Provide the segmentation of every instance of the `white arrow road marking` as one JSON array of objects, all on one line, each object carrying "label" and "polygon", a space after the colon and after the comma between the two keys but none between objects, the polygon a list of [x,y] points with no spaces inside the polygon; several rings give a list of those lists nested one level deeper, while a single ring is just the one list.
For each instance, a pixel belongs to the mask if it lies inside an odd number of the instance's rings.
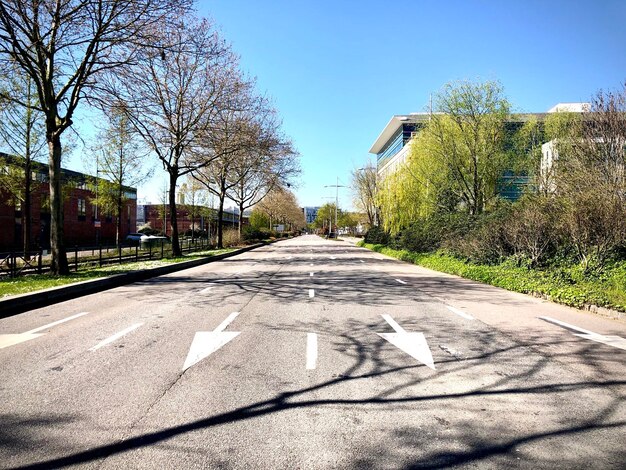
[{"label": "white arrow road marking", "polygon": [[550,317],[537,317],[540,319],[557,325],[574,332],[579,332],[573,334],[576,336],[585,339],[597,342],[621,349],[626,351],[626,339],[615,335],[603,335],[572,325]]},{"label": "white arrow road marking", "polygon": [[395,333],[376,333],[380,336],[394,345],[418,361],[435,370],[434,360],[423,333],[406,332],[390,315],[383,314],[381,315],[390,326],[394,329]]},{"label": "white arrow road marking", "polygon": [[232,312],[215,330],[208,332],[196,332],[193,340],[190,349],[183,367],[183,371],[186,370],[219,349],[240,334],[240,332],[224,332],[223,330],[238,316],[240,312]]},{"label": "white arrow road marking", "polygon": [[407,282],[400,279],[395,279],[396,281],[402,284],[407,284]]},{"label": "white arrow road marking", "polygon": [[466,319],[470,320],[474,320],[475,318],[471,315],[461,310],[455,308],[451,306],[446,305],[447,309],[456,314]]},{"label": "white arrow road marking", "polygon": [[314,298],[315,293],[313,288],[308,290],[309,298]]},{"label": "white arrow road marking", "polygon": [[306,369],[309,370],[315,369],[316,367],[318,351],[317,333],[307,333],[306,356]]},{"label": "white arrow road marking", "polygon": [[96,345],[89,349],[89,351],[95,351],[113,342],[143,325],[145,323],[138,323],[133,325],[121,331],[102,341]]},{"label": "white arrow road marking", "polygon": [[20,334],[4,334],[0,335],[0,349],[18,344],[41,336],[46,333],[39,333],[55,326],[82,316],[87,314],[90,312],[82,312],[71,316],[45,325]]}]

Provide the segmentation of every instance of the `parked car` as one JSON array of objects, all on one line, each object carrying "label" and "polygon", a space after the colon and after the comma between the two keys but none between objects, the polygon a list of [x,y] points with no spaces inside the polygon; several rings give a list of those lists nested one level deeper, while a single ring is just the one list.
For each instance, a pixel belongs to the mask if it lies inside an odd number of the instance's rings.
[{"label": "parked car", "polygon": [[131,233],[126,236],[125,243],[126,241],[126,243],[134,246],[139,244],[144,243],[149,239],[149,236],[141,233]]}]

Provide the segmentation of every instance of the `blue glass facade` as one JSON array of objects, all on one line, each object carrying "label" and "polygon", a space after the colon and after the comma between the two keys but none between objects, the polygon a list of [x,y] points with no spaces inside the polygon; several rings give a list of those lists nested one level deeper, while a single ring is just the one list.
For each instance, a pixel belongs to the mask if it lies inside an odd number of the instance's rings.
[{"label": "blue glass facade", "polygon": [[403,124],[393,135],[388,142],[377,155],[377,164],[379,169],[382,166],[402,149],[411,138],[412,133],[416,130],[416,124]]}]

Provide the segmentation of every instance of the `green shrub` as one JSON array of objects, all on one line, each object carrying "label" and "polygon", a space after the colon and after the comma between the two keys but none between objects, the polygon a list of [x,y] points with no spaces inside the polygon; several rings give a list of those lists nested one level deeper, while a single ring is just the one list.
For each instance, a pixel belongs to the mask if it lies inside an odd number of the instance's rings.
[{"label": "green shrub", "polygon": [[390,238],[389,233],[380,227],[374,226],[369,229],[365,235],[364,240],[366,243],[377,244],[385,244],[389,243]]}]

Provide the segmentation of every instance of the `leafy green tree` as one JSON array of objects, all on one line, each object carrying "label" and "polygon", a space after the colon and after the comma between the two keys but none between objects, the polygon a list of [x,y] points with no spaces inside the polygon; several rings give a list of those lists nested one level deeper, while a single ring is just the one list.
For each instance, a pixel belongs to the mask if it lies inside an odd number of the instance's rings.
[{"label": "leafy green tree", "polygon": [[497,182],[504,170],[510,167],[510,155],[506,151],[507,135],[505,125],[510,115],[510,104],[503,95],[502,87],[496,82],[479,83],[463,81],[447,84],[436,98],[437,113],[432,114],[431,119],[422,132],[427,144],[427,150],[431,162],[436,161],[441,162],[446,171],[449,185],[448,189],[462,201],[467,211],[473,215],[481,214],[489,203],[497,196]]},{"label": "leafy green tree", "polygon": [[[92,151],[95,156],[97,179],[94,183],[97,187],[97,197],[94,201],[96,205],[104,210],[114,213],[116,217],[116,244],[121,243],[122,235],[123,205],[129,198],[128,188],[136,185],[147,179],[152,174],[152,169],[146,163],[148,152],[141,144],[125,112],[119,108],[111,107],[108,111],[106,126],[99,133],[96,138],[97,143],[93,146]],[[105,180],[99,179],[100,174]]]},{"label": "leafy green tree", "polygon": [[[21,205],[23,246],[24,256],[28,258],[31,247],[32,225],[32,211],[31,195],[38,185],[33,185],[33,162],[42,159],[45,149],[45,132],[42,117],[38,110],[38,102],[36,90],[32,78],[22,73],[14,63],[10,62],[6,65],[12,65],[0,73],[1,86],[0,103],[0,147],[15,156],[21,157],[6,163],[7,170],[0,175],[0,187],[11,194],[12,198]],[[6,95],[17,97],[20,101],[5,99]]]}]

